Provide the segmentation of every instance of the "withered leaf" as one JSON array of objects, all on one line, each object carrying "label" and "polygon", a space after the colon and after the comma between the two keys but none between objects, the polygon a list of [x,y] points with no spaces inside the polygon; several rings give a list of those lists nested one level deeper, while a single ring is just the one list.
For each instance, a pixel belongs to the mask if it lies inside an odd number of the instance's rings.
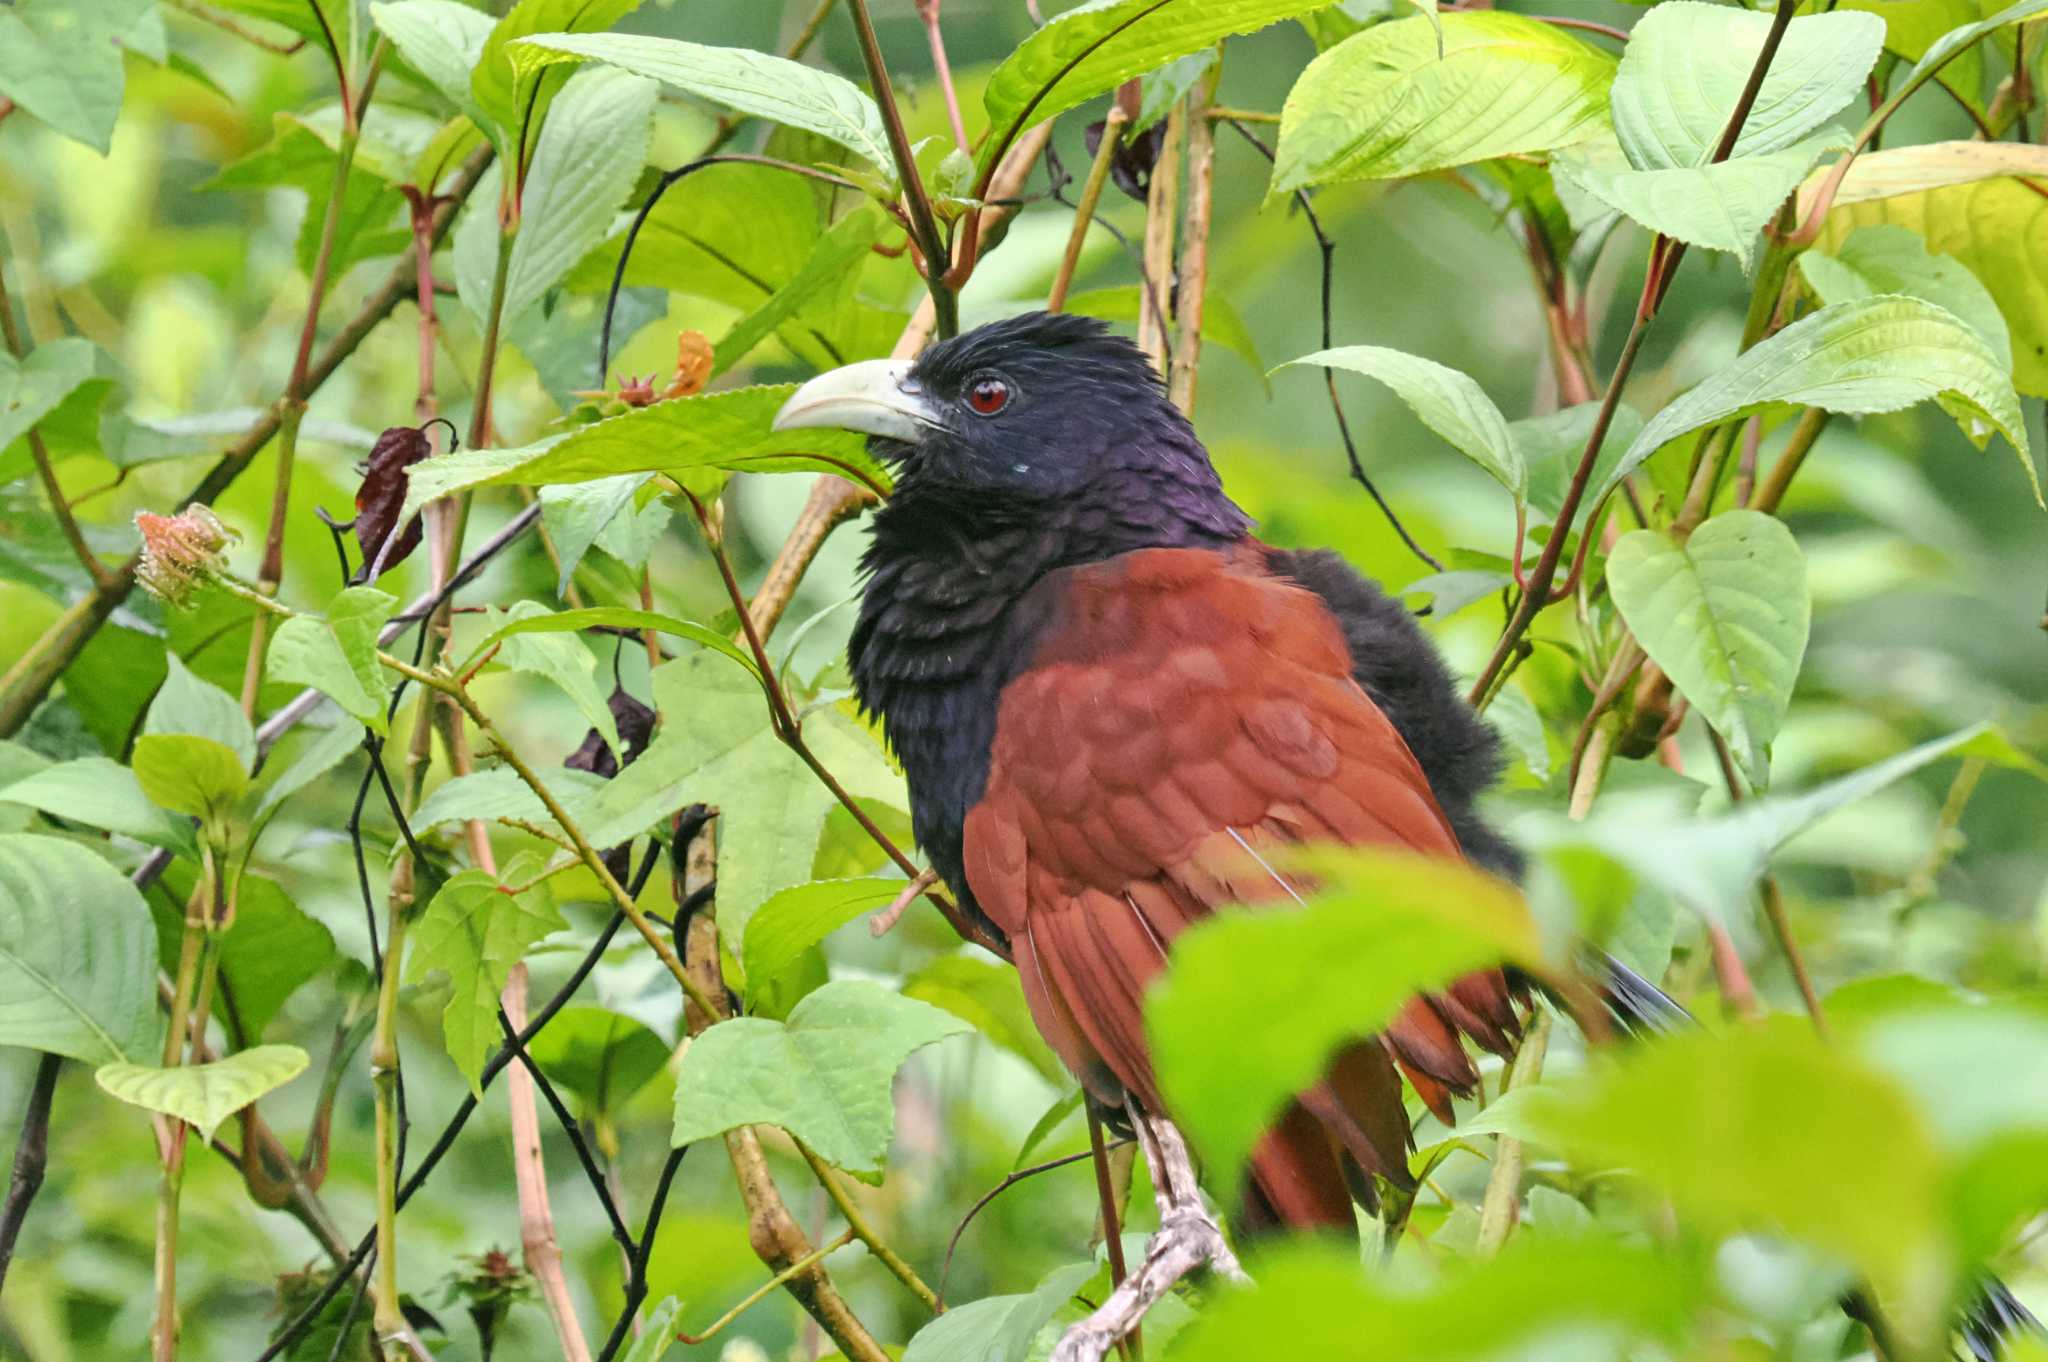
[{"label": "withered leaf", "polygon": [[431,440],[424,428],[399,426],[385,429],[377,439],[365,467],[363,480],[356,496],[357,517],[354,526],[363,561],[351,581],[359,585],[370,580],[372,567],[382,559],[380,574],[401,563],[417,548],[422,536],[422,518],[416,514],[399,532],[387,551],[385,542],[392,534],[407,491],[407,469],[433,453]]}]

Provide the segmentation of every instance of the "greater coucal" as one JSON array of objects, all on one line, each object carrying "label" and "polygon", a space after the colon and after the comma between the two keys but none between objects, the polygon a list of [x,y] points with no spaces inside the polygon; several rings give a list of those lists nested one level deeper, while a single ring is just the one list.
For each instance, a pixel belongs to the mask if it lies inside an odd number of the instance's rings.
[{"label": "greater coucal", "polygon": [[[1038,312],[987,326],[931,347],[919,360],[856,363],[807,382],[779,413],[777,426],[837,426],[863,432],[895,472],[895,492],[874,518],[863,605],[848,650],[861,703],[880,718],[908,777],[916,840],[967,909],[1008,942],[1041,1033],[1100,1103],[1164,1114],[1143,1030],[1142,997],[1180,931],[1225,904],[1273,901],[1297,892],[1265,853],[1276,844],[1310,840],[1389,845],[1514,871],[1514,852],[1478,818],[1473,799],[1497,775],[1497,741],[1458,697],[1440,658],[1406,611],[1328,552],[1284,552],[1258,542],[1141,351],[1094,319]],[[1255,1149],[1244,1204],[1252,1221],[1351,1227],[1354,1194],[1371,1203],[1370,1173],[1408,1187],[1409,1130],[1397,1068],[1439,1116],[1478,1082],[1459,1033],[1505,1056],[1520,1030],[1507,980],[1489,971],[1412,1002],[1377,1040],[1347,1047]]]},{"label": "greater coucal", "polygon": [[[858,362],[811,379],[780,410],[776,427],[827,426],[862,432],[895,473],[895,492],[874,517],[863,601],[848,651],[861,703],[880,719],[908,777],[915,837],[965,910],[1010,947],[1039,1030],[1100,1105],[1166,1115],[1148,1057],[1140,1004],[1178,932],[1225,904],[1284,900],[1296,892],[1265,852],[1277,844],[1314,840],[1386,845],[1465,860],[1515,879],[1521,859],[1474,807],[1500,769],[1498,741],[1461,698],[1444,664],[1408,611],[1328,551],[1281,551],[1258,541],[1142,352],[1093,319],[1033,312],[937,343],[917,359]],[[1376,1041],[1346,1047],[1257,1146],[1243,1200],[1249,1222],[1350,1228],[1353,1197],[1371,1204],[1371,1173],[1408,1188],[1409,1129],[1397,1067],[1440,1118],[1478,1079],[1459,1036],[1509,1054],[1520,1027],[1510,982],[1492,970],[1412,1002]],[[1602,997],[1626,1031],[1661,1031],[1692,1022],[1677,1002],[1609,956],[1594,959]],[[1986,1279],[1962,1327],[1965,1345],[1988,1362],[2009,1332],[2040,1327],[1996,1279]]]}]

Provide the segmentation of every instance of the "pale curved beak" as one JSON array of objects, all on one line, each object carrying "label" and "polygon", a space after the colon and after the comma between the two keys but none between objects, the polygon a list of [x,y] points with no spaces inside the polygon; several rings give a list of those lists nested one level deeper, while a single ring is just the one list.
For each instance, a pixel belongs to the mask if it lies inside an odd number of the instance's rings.
[{"label": "pale curved beak", "polygon": [[939,412],[927,402],[909,378],[912,361],[879,359],[859,362],[826,372],[803,384],[780,409],[771,424],[775,430],[816,427],[844,429],[906,443],[918,443],[926,431],[942,425]]}]

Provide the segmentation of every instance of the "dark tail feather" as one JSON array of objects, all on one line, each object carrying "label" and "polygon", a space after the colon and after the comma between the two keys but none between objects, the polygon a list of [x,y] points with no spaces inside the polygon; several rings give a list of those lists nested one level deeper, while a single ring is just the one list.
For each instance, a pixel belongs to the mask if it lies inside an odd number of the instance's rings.
[{"label": "dark tail feather", "polygon": [[[1632,1038],[1679,1032],[1697,1025],[1696,1019],[1668,994],[1615,957],[1602,952],[1589,959],[1590,971],[1601,1000],[1621,1030]],[[2000,1362],[2006,1341],[2021,1334],[2048,1335],[2040,1322],[1997,1277],[1985,1275],[1976,1296],[1957,1324],[1959,1335],[1974,1362]],[[1869,1313],[1858,1293],[1853,1293],[1842,1303],[1851,1316],[1868,1323]]]}]

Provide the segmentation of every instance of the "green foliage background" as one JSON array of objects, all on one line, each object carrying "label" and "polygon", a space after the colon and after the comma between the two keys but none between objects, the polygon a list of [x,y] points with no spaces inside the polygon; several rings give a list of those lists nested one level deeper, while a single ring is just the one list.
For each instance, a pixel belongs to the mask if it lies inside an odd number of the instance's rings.
[{"label": "green foliage background", "polygon": [[[1935,1335],[1965,1267],[1993,1264],[2037,1308],[2048,1306],[2048,1266],[2037,1241],[2048,1135],[2048,517],[1999,436],[1986,453],[1932,402],[1828,423],[1782,507],[1753,597],[1804,573],[1812,626],[1787,704],[1748,715],[1731,741],[1749,786],[1800,795],[1973,725],[1996,724],[1819,807],[1772,806],[1766,828],[1714,821],[1729,805],[1704,723],[1688,716],[1673,746],[1683,778],[1652,758],[1619,759],[1590,832],[1565,827],[1566,770],[1590,698],[1588,644],[1620,626],[1604,598],[1546,613],[1490,715],[1509,741],[1500,817],[1542,853],[1525,940],[1446,920],[1431,906],[1460,886],[1402,896],[1368,862],[1341,884],[1452,959],[1548,960],[1588,928],[1701,1015],[1712,1032],[1607,1075],[1560,1019],[1548,1103],[1508,1099],[1475,1118],[1462,1143],[1425,1120],[1420,1145],[1444,1155],[1385,1268],[1290,1244],[1254,1267],[1264,1289],[1208,1304],[1174,1298],[1146,1336],[1165,1356],[1242,1357],[1272,1350],[1277,1328],[1302,1355],[1612,1354],[1644,1338],[1677,1356],[1835,1358],[1863,1348],[1833,1300],[1856,1276],[1875,1281],[1909,1343]],[[775,742],[754,682],[727,657],[671,639],[681,658],[652,680],[638,644],[566,632],[516,635],[472,689],[509,744],[551,777],[598,713],[614,667],[664,715],[662,768],[693,778],[621,837],[695,799],[721,805],[721,922],[752,1017],[678,1063],[683,1003],[673,982],[629,928],[535,1053],[588,1122],[635,1232],[675,1130],[701,1140],[682,1165],[650,1257],[649,1305],[674,1297],[676,1327],[699,1331],[766,1278],[716,1139],[737,1121],[845,1119],[819,1154],[877,1183],[852,1192],[893,1247],[954,1304],[931,1326],[927,1311],[857,1245],[827,1259],[857,1314],[918,1360],[997,1356],[1102,1290],[1090,1239],[1096,1193],[1084,1161],[1008,1190],[948,1241],[973,1201],[1014,1168],[1087,1148],[1071,1087],[1033,1031],[1009,973],[964,947],[927,907],[873,939],[857,918],[892,895],[896,870]],[[281,57],[201,17],[206,5],[86,5],[64,78],[119,117],[31,102],[24,52],[59,0],[0,7],[0,88],[24,106],[0,123],[0,235],[8,290],[36,349],[0,393],[67,395],[39,420],[90,545],[124,556],[134,512],[164,512],[286,386],[333,167],[335,72],[316,42]],[[1284,546],[1330,546],[1417,605],[1435,596],[1429,630],[1463,677],[1481,672],[1504,619],[1497,578],[1410,587],[1430,571],[1349,479],[1312,369],[1267,367],[1320,349],[1320,252],[1265,160],[1219,127],[1205,353],[1195,417],[1233,495]],[[908,259],[866,249],[903,233],[858,196],[753,167],[708,170],[669,191],[627,272],[614,374],[673,369],[679,331],[720,340],[716,389],[783,382],[887,352],[922,285]],[[1313,203],[1335,244],[1334,345],[1384,347],[1462,370],[1510,423],[1556,412],[1559,399],[1538,288],[1501,190],[1546,183],[1541,157],[1359,180],[1352,166]],[[145,806],[126,825],[107,813],[126,779],[104,764],[69,799],[4,794],[51,762],[109,758],[145,774],[147,734],[212,743],[233,755],[236,733],[192,726],[208,699],[147,719],[160,685],[240,689],[251,627],[245,600],[210,589],[182,611],[136,593],[0,754],[0,834],[39,833],[91,851],[69,896],[34,897],[53,864],[0,861],[0,914],[57,927],[154,841],[183,845],[150,902],[162,966],[175,971],[192,835]],[[363,757],[309,725],[272,757],[267,780],[312,749],[341,764],[283,805],[252,859],[224,965],[251,1069],[292,1067],[258,1042],[298,1046],[313,1070],[262,1099],[266,1120],[296,1150],[322,1099],[322,1059],[374,1001],[370,946],[345,826]],[[144,1112],[104,1093],[136,1080],[67,1063],[55,1099],[48,1178],[0,1297],[0,1354],[39,1362],[141,1355],[151,1313],[156,1144]],[[624,224],[615,214],[713,134],[715,109],[613,72],[603,106],[652,114],[535,153],[593,171],[558,183],[573,250],[509,318],[494,425],[506,450],[559,433],[594,374],[601,297]],[[1949,262],[1936,300],[1974,326],[1988,291],[2037,451],[2044,435],[2048,177],[1980,180],[1964,199],[1838,207],[1795,274],[1814,304],[1891,292],[1890,252],[1914,248],[1852,229],[1907,228]],[[546,998],[586,949],[607,902],[580,866],[465,938],[458,893],[416,940],[398,1020],[414,1154],[467,1094],[496,1026],[458,1036],[460,988],[487,999],[522,956]],[[289,499],[281,600],[338,618],[325,508],[342,517],[376,433],[415,420],[417,317],[409,301],[310,400]],[[1514,545],[1514,502],[1428,404],[1347,373],[1338,378],[1362,460],[1411,533],[1456,572],[1499,573]],[[287,1216],[257,1208],[229,1163],[193,1145],[178,1267],[188,1357],[253,1357],[280,1317],[280,1279],[326,1262]],[[447,1335],[436,1355],[475,1356],[477,1341],[447,1283],[521,1237],[502,1084],[402,1220],[403,1284]],[[592,548],[573,572],[581,604],[652,609],[730,635],[726,592],[687,511],[622,492],[549,517],[558,540]],[[769,651],[816,708],[806,733],[886,830],[908,842],[899,778],[844,700],[841,660],[861,533],[842,530],[805,579]],[[1174,1054],[1231,1047],[1229,1064],[1187,1060],[1188,1121],[1205,1153],[1268,1059],[1256,1028],[1345,1032],[1219,937],[1167,1006],[1181,1017]],[[451,110],[419,72],[395,62],[383,74],[348,199],[321,336],[331,336],[409,243],[398,189]],[[1726,375],[1752,283],[1734,253],[1690,252],[1638,360],[1621,420],[1629,434],[1696,385]],[[23,657],[87,584],[50,513],[19,425],[0,424],[0,661]],[[482,343],[499,170],[493,169],[438,255],[441,412],[466,431]],[[1278,112],[1322,43],[1409,8],[1358,1],[1230,39],[1216,102]],[[1968,139],[2048,24],[1999,29],[1886,127],[1885,147]],[[600,1339],[621,1305],[622,1262],[566,1140],[542,1115],[561,1245],[584,1329]],[[780,393],[738,398],[714,433],[704,408],[654,409],[605,471],[660,468],[712,491]],[[1042,303],[1072,223],[1031,179],[1028,203],[960,300],[964,325]],[[335,1072],[324,1200],[347,1239],[373,1220],[373,1096],[365,1050]],[[743,473],[722,490],[726,541],[744,585],[758,580],[795,519],[813,469]],[[604,28],[781,51],[810,6],[648,3]],[[1597,382],[1612,370],[1641,287],[1651,232],[1628,220],[1582,261]],[[949,0],[944,33],[971,130],[985,83],[1034,31],[1009,0]],[[914,138],[949,139],[922,27],[909,0],[877,0],[875,21]],[[1938,35],[1999,8],[1975,0],[1868,0],[1899,77]],[[1751,890],[1771,851],[1837,1046],[1820,1046]],[[1479,1262],[1479,1215],[1497,1136],[1527,1138],[1522,1223],[1507,1253]],[[669,1355],[814,1356],[813,1325],[778,1292],[719,1340]],[[567,606],[555,563],[530,539],[496,559],[463,604]],[[275,444],[213,503],[252,578],[271,502]],[[1128,319],[1138,277],[1130,253],[1089,234],[1075,306]],[[1760,1030],[1725,1013],[1704,922],[1723,921],[1767,1012]],[[758,1110],[715,1086],[756,1068],[822,1069],[844,1082]],[[840,1222],[791,1148],[771,1140],[791,1211],[822,1242]],[[10,1157],[37,1056],[0,1047],[0,1157]],[[1684,491],[1690,440],[1652,456],[1637,481],[1667,523]],[[757,120],[733,147],[844,166],[832,144]],[[1554,516],[1584,426],[1525,474],[1538,523]],[[303,7],[226,2],[236,22],[277,43],[307,28]],[[1078,189],[1099,97],[1058,122],[1051,145]],[[498,1356],[556,1355],[540,1306],[516,1304]],[[866,86],[843,8],[806,59]],[[482,486],[467,529],[472,546],[504,524],[526,489]],[[386,856],[397,838],[375,795],[364,818],[380,916]],[[1645,645],[1698,633],[1613,591]],[[1111,189],[1102,216],[1136,241],[1144,206]],[[1758,426],[1762,469],[1795,432],[1778,406]],[[430,584],[420,553],[380,584],[408,601]],[[814,1048],[840,1008],[861,1032],[849,1053]],[[419,820],[419,833],[466,863],[459,822]],[[1583,148],[1558,154],[1585,183],[1620,170]],[[1629,26],[1641,6],[1570,5],[1574,18]],[[458,615],[456,657],[507,621]],[[494,830],[501,861],[551,849],[522,832]],[[479,794],[430,794],[447,819],[480,812]],[[795,923],[782,943],[744,930],[748,913]],[[142,980],[148,944],[96,978]],[[260,704],[288,701],[275,654]],[[190,771],[212,750],[181,746],[164,759]],[[665,867],[641,903],[666,914]]]}]

